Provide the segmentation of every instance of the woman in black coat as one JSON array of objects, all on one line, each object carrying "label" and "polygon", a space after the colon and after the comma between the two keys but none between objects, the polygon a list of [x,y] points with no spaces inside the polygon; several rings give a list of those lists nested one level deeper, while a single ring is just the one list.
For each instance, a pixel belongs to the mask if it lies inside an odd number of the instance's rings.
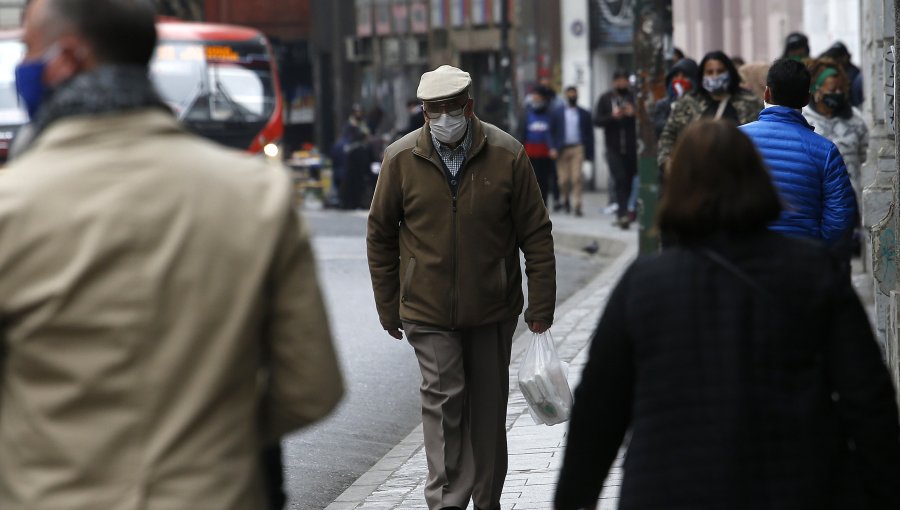
[{"label": "woman in black coat", "polygon": [[610,467],[629,430],[619,509],[900,509],[900,429],[894,391],[860,301],[825,248],[808,241],[786,238],[767,230],[767,224],[778,217],[781,202],[751,141],[729,123],[704,119],[687,128],[675,150],[657,222],[662,234],[675,241],[672,248],[634,262],[613,291],[593,338],[588,362],[576,392],[564,461],[555,500],[556,510],[593,508]]}]

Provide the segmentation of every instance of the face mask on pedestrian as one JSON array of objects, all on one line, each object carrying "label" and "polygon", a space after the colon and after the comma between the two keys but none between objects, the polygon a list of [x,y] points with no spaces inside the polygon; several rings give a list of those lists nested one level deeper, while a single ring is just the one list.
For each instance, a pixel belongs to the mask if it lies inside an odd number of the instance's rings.
[{"label": "face mask on pedestrian", "polygon": [[35,118],[48,93],[48,87],[44,84],[43,77],[48,62],[57,56],[59,52],[58,46],[54,45],[39,58],[22,62],[15,68],[16,89],[31,120]]},{"label": "face mask on pedestrian", "polygon": [[727,91],[730,84],[730,78],[727,72],[714,76],[703,76],[703,88],[711,94],[718,94]]},{"label": "face mask on pedestrian", "polygon": [[822,102],[825,106],[834,111],[838,111],[844,108],[846,104],[846,98],[844,94],[839,92],[829,93],[823,94],[822,98]]},{"label": "face mask on pedestrian", "polygon": [[437,140],[446,144],[451,144],[460,140],[465,133],[467,125],[466,115],[452,116],[445,113],[436,119],[430,119],[429,122],[432,132]]},{"label": "face mask on pedestrian", "polygon": [[674,78],[671,83],[672,90],[675,98],[679,98],[691,91],[693,87],[693,83],[689,79],[685,78]]},{"label": "face mask on pedestrian", "polygon": [[575,106],[577,105],[578,96],[567,96],[567,100],[569,105],[574,107]]}]

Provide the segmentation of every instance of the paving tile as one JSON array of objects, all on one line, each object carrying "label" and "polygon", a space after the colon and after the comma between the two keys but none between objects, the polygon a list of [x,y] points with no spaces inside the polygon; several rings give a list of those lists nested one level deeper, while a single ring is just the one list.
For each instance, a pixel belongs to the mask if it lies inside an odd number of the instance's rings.
[{"label": "paving tile", "polygon": [[[506,416],[508,434],[509,468],[501,500],[504,509],[548,510],[551,506],[566,439],[567,423],[551,427],[534,423],[517,383],[518,360],[513,360],[509,381],[510,395]],[[333,503],[325,510],[423,510],[427,508],[423,494],[427,468],[420,425]],[[553,334],[561,359],[569,362],[568,379],[573,390],[579,380],[588,355],[588,345],[607,298],[619,276],[636,252],[634,239],[610,228],[599,227],[605,234],[626,243],[626,251],[594,280],[559,307]],[[601,493],[599,510],[616,510],[622,477],[621,465],[623,458],[620,453]],[[589,228],[579,223],[572,223],[575,227],[587,229],[579,235],[596,236],[597,224]]]}]

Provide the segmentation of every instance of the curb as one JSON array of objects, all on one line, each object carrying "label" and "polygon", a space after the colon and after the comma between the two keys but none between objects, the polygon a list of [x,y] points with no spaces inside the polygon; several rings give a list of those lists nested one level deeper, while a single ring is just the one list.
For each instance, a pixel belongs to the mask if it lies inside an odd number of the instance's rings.
[{"label": "curb", "polygon": [[[611,262],[583,288],[566,300],[557,310],[558,321],[554,325],[558,334],[556,341],[560,359],[571,362],[587,345],[607,297],[620,276],[637,254],[637,244],[609,238],[554,232],[554,239],[559,241],[560,248],[579,249],[593,241],[598,241],[598,254],[611,258]],[[385,483],[405,464],[424,447],[422,425],[420,424],[331,503],[324,510],[352,510],[362,504]],[[511,429],[517,418],[528,409],[517,385],[517,371],[515,367],[528,345],[531,334],[526,331],[514,340],[512,349],[510,375],[510,395],[507,410],[507,432]]]}]

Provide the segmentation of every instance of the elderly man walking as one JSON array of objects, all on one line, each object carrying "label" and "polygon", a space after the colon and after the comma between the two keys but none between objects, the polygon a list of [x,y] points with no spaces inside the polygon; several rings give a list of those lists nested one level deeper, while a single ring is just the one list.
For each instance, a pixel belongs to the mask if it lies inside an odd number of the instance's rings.
[{"label": "elderly man walking", "polygon": [[507,469],[505,426],[511,346],[517,319],[523,308],[519,251],[524,252],[528,287],[528,307],[523,317],[532,331],[543,332],[552,324],[555,305],[555,263],[550,222],[531,165],[522,145],[502,130],[479,120],[473,112],[470,74],[448,65],[422,75],[417,97],[422,100],[427,124],[387,147],[368,222],[368,258],[378,312],[382,326],[393,338],[402,339],[401,328],[415,351],[422,374],[422,411],[428,471],[425,496],[429,509],[463,509],[472,498],[477,509],[497,510]]},{"label": "elderly man walking", "polygon": [[269,506],[259,452],[289,432],[323,418],[340,400],[342,385],[308,239],[291,204],[291,181],[284,170],[188,134],[156,95],[147,75],[156,40],[153,8],[143,0],[33,0],[28,7],[24,27],[25,59],[16,70],[17,87],[33,118],[34,137],[0,178],[0,334],[0,507],[4,510],[49,509],[86,510],[186,509],[255,510]]}]

